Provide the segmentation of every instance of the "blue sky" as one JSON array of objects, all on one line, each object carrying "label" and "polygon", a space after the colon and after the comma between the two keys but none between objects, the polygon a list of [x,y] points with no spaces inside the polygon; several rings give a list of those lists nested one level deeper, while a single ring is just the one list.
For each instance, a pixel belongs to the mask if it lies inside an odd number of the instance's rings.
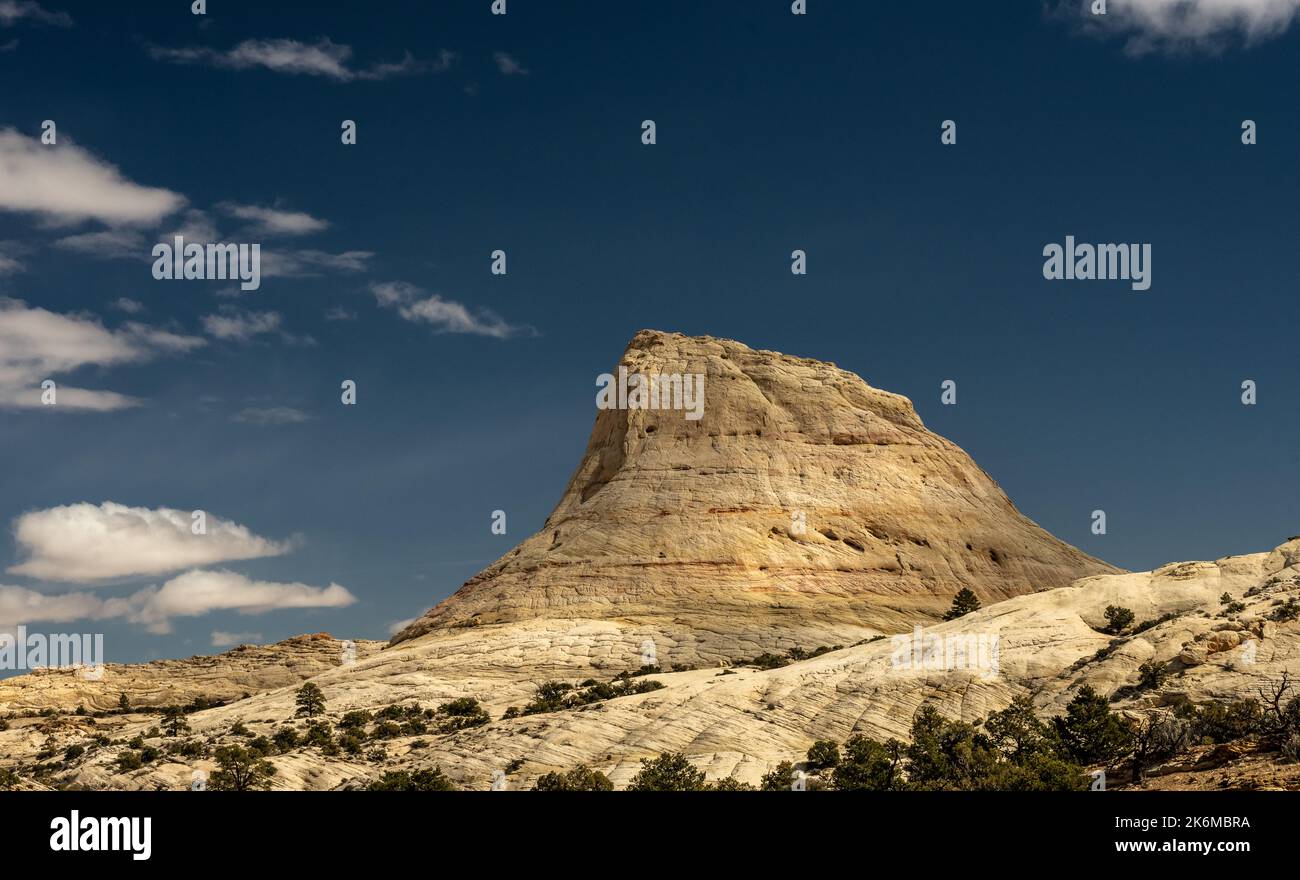
[{"label": "blue sky", "polygon": [[[210,2],[206,17],[179,3],[0,2],[0,472],[0,623],[45,630],[101,632],[114,662],[203,653],[240,635],[270,641],[308,630],[384,639],[391,624],[417,615],[540,526],[580,458],[594,412],[595,381],[641,327],[714,335],[836,363],[912,400],[929,427],[963,445],[1028,515],[1062,538],[1127,569],[1268,549],[1300,530],[1300,400],[1293,341],[1297,38],[1293,5],[1234,0],[1228,20],[1198,2],[1176,16],[1155,0],[1114,3],[1104,24],[1073,3],[898,5],[812,0],[804,17],[783,2],[562,4],[509,0],[507,16],[491,16],[488,1],[383,4]],[[150,249],[179,229],[212,240],[262,243],[262,287],[240,294],[229,281],[155,281]],[[1153,286],[1043,280],[1043,246],[1064,239],[1152,244]],[[187,557],[164,510],[200,509],[227,525],[216,561]],[[85,529],[126,522],[153,567],[86,554]],[[45,377],[56,379],[65,404],[32,405]],[[808,251],[808,276],[789,273],[792,249]],[[942,380],[958,382],[958,405],[939,405]],[[338,403],[343,379],[358,382],[358,405]],[[1108,535],[1091,535],[1091,511],[1107,510]],[[957,145],[939,143],[942,120],[958,122]],[[508,275],[488,272],[496,248],[508,252]],[[1258,122],[1258,144],[1241,144],[1242,119]],[[1258,405],[1240,404],[1244,379],[1258,382]],[[490,533],[492,510],[507,510],[508,534]],[[357,144],[339,143],[342,120],[357,121]],[[641,120],[657,121],[657,144],[641,144]],[[45,119],[57,123],[57,144],[38,143]],[[193,570],[216,573],[212,584],[176,580]]]}]

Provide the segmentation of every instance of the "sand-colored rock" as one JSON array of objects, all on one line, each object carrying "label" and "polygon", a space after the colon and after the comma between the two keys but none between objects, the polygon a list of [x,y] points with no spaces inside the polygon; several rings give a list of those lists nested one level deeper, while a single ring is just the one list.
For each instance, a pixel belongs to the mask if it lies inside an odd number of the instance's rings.
[{"label": "sand-colored rock", "polygon": [[346,643],[354,648],[348,653],[344,642],[325,633],[298,636],[266,646],[242,645],[220,654],[138,664],[105,664],[95,678],[88,678],[86,669],[44,669],[0,681],[0,712],[38,711],[49,708],[71,711],[80,706],[91,712],[116,708],[121,695],[125,693],[132,706],[145,707],[188,704],[200,696],[214,702],[237,700],[246,695],[301,682],[331,668],[376,653],[384,643],[363,640]]},{"label": "sand-colored rock", "polygon": [[1067,584],[1079,576],[1116,571],[1048,534],[1017,511],[996,484],[958,446],[926,430],[907,398],[877,389],[830,363],[755,350],[729,340],[646,331],[636,334],[619,362],[632,374],[703,374],[705,379],[703,418],[691,421],[681,410],[599,409],[585,455],[545,526],[395,637],[397,645],[431,631],[545,618],[620,621],[673,646],[677,662],[708,663],[797,643],[807,646],[850,643],[879,632],[901,630],[916,619],[935,618],[961,587],[970,587],[986,603]]}]

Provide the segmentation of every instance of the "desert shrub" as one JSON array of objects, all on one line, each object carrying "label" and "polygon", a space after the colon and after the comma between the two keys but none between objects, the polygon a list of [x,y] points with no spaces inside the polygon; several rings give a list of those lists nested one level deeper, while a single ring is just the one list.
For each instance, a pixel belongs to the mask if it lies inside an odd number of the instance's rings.
[{"label": "desert shrub", "polygon": [[1139,687],[1145,689],[1159,689],[1166,681],[1170,673],[1167,664],[1153,660],[1142,663],[1139,667]]},{"label": "desert shrub", "polygon": [[252,733],[242,721],[236,721],[230,728],[229,733],[232,736],[247,737],[253,737]]},{"label": "desert shrub", "polygon": [[140,769],[144,763],[139,752],[135,751],[127,751],[120,754],[115,761],[118,772],[123,773],[129,772]]},{"label": "desert shrub", "polygon": [[386,720],[377,722],[374,726],[371,732],[372,739],[390,739],[395,738],[401,734],[401,726],[395,722]]},{"label": "desert shrub", "polygon": [[455,791],[456,787],[443,773],[439,767],[410,771],[386,771],[381,778],[369,784],[366,790],[373,791]]},{"label": "desert shrub", "polygon": [[328,724],[322,721],[309,723],[303,737],[303,743],[308,746],[313,746],[324,748],[334,745],[332,730]]},{"label": "desert shrub", "polygon": [[282,726],[276,730],[272,737],[272,741],[276,747],[281,753],[289,751],[296,747],[300,740],[299,734],[294,728],[287,726]]},{"label": "desert shrub", "polygon": [[78,744],[74,744],[67,747],[64,752],[64,760],[69,762],[80,758],[85,752],[84,746]]},{"label": "desert shrub", "polygon": [[899,741],[892,739],[883,744],[862,735],[854,735],[846,741],[843,754],[837,764],[832,775],[832,784],[838,791],[867,790],[873,791],[896,790],[904,787],[901,766],[905,748]]},{"label": "desert shrub", "polygon": [[641,768],[630,782],[627,791],[699,791],[705,788],[705,774],[691,765],[684,755],[679,753],[664,753],[655,759],[641,759]]},{"label": "desert shrub", "polygon": [[1110,605],[1105,609],[1104,614],[1107,624],[1104,631],[1110,634],[1119,634],[1133,624],[1135,617],[1133,610],[1120,606]]},{"label": "desert shrub", "polygon": [[[577,689],[568,683],[557,681],[547,681],[539,685],[534,699],[518,714],[527,715],[568,710],[619,697],[645,693],[664,688],[663,683],[655,680],[634,680],[628,675],[609,682],[596,682],[590,679]],[[505,718],[516,717],[507,711]]]},{"label": "desert shrub", "polygon": [[356,731],[347,731],[339,736],[337,742],[340,748],[349,755],[357,755],[362,753],[364,749],[364,741]]},{"label": "desert shrub", "polygon": [[564,773],[551,772],[539,777],[533,788],[534,791],[613,791],[613,785],[606,775],[583,765]]},{"label": "desert shrub", "polygon": [[371,715],[368,711],[362,710],[352,710],[345,713],[340,720],[336,723],[336,727],[343,730],[355,730],[362,729],[371,722]]},{"label": "desert shrub", "polygon": [[1300,600],[1292,596],[1282,605],[1274,610],[1269,618],[1278,622],[1288,622],[1293,621],[1300,617]]},{"label": "desert shrub", "polygon": [[761,777],[759,787],[760,791],[792,791],[795,778],[795,767],[790,761],[783,761],[778,764],[770,771]]},{"label": "desert shrub", "polygon": [[705,790],[712,791],[756,791],[755,787],[729,776],[717,780],[706,785]]},{"label": "desert shrub", "polygon": [[489,723],[491,719],[476,699],[465,697],[442,704],[435,712],[438,717],[437,732],[443,734],[451,733],[461,730],[481,726]]},{"label": "desert shrub", "polygon": [[840,757],[838,745],[832,741],[826,740],[817,740],[809,749],[807,753],[808,766],[815,770],[823,770],[833,768],[839,763]]}]

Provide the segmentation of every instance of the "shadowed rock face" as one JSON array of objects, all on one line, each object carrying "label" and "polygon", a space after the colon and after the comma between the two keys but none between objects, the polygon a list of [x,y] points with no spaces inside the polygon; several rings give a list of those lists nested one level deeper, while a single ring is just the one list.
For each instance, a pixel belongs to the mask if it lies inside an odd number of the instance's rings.
[{"label": "shadowed rock face", "polygon": [[755,350],[730,340],[643,331],[634,337],[619,363],[631,374],[701,374],[705,377],[703,417],[692,421],[681,409],[599,409],[585,456],[544,527],[393,638],[394,645],[437,629],[544,618],[607,619],[644,627],[675,645],[674,659],[692,662],[735,657],[737,650],[846,643],[939,614],[961,587],[970,587],[985,603],[1069,584],[1074,578],[1117,571],[1060,541],[1020,514],[995,483],[958,446],[926,430],[907,398],[877,389],[829,363]]}]

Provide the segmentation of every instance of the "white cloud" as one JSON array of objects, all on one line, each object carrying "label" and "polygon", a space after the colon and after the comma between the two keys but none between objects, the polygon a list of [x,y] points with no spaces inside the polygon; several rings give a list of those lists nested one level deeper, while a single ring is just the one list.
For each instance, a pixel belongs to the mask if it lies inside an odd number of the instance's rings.
[{"label": "white cloud", "polygon": [[368,267],[368,261],[375,255],[371,251],[349,251],[338,254],[333,254],[317,250],[269,251],[264,249],[261,254],[261,277],[314,277],[326,272],[364,272]]},{"label": "white cloud", "polygon": [[1157,50],[1178,50],[1195,49],[1219,51],[1232,42],[1240,41],[1246,45],[1253,45],[1284,33],[1300,14],[1300,0],[1108,0],[1106,15],[1093,15],[1091,0],[1076,0],[1086,27],[1100,32],[1119,34],[1127,39],[1126,49],[1135,55]]},{"label": "white cloud", "polygon": [[38,214],[56,223],[71,223],[93,218],[108,224],[155,223],[178,209],[186,202],[183,196],[165,189],[142,186],[124,178],[118,170],[78,146],[66,142],[66,135],[60,133],[60,145],[45,145],[12,129],[0,130],[0,210]]},{"label": "white cloud", "polygon": [[0,26],[9,27],[23,20],[64,27],[71,26],[73,22],[72,18],[65,12],[47,10],[38,3],[31,0],[0,0]]},{"label": "white cloud", "polygon": [[220,313],[204,316],[202,320],[207,333],[219,339],[231,341],[246,342],[258,335],[279,332],[282,320],[281,315],[275,312],[243,312],[233,309],[227,309]]},{"label": "white cloud", "polygon": [[233,633],[218,630],[211,633],[211,646],[216,647],[231,647],[243,644],[256,644],[263,641],[262,633]]},{"label": "white cloud", "polygon": [[270,426],[300,423],[311,420],[312,416],[302,411],[288,406],[279,406],[264,408],[245,408],[234,417],[234,421],[263,426]]},{"label": "white cloud", "polygon": [[328,228],[328,222],[305,213],[245,204],[223,203],[218,207],[228,214],[239,219],[248,221],[253,224],[251,231],[255,234],[268,236],[279,235],[303,235],[318,232]]},{"label": "white cloud", "polygon": [[20,301],[0,298],[0,407],[40,407],[41,381],[52,378],[57,381],[57,404],[49,409],[107,411],[138,405],[139,401],[115,392],[86,390],[66,385],[60,377],[79,368],[91,366],[109,367],[146,361],[161,354],[185,352],[204,345],[204,340],[132,323],[114,331],[106,329],[93,317],[85,315],[61,315],[39,308],[33,308]]},{"label": "white cloud", "polygon": [[193,535],[191,513],[167,508],[151,509],[106,502],[96,505],[84,502],[25,513],[14,521],[14,537],[24,561],[9,568],[8,572],[50,581],[85,583],[132,576],[160,574],[198,565],[282,555],[292,549],[293,541],[278,542],[254,535],[247,527],[209,514],[206,518],[206,534]]},{"label": "white cloud", "polygon": [[137,314],[145,310],[144,304],[126,297],[121,297],[111,304],[112,307],[128,314]]},{"label": "white cloud", "polygon": [[387,628],[388,635],[392,636],[403,630],[415,622],[419,618],[408,618],[410,619],[401,620],[390,623]]},{"label": "white cloud", "polygon": [[352,312],[341,306],[333,306],[326,311],[324,316],[327,321],[352,321],[357,319],[356,313]]},{"label": "white cloud", "polygon": [[498,51],[493,54],[494,61],[497,65],[499,71],[504,75],[527,75],[531,72],[523,66],[518,60],[506,53]]},{"label": "white cloud", "polygon": [[160,633],[170,632],[172,618],[198,616],[214,611],[235,611],[242,614],[259,614],[282,609],[339,608],[353,605],[357,599],[344,587],[332,582],[328,587],[320,588],[298,583],[281,583],[252,580],[242,575],[224,570],[193,570],[177,576],[158,589],[142,591],[131,598],[131,603],[136,606],[130,615],[131,621],[145,624],[150,631]]},{"label": "white cloud", "polygon": [[429,324],[438,333],[459,333],[481,335],[502,339],[520,335],[533,335],[532,328],[512,326],[488,310],[479,310],[476,314],[460,303],[444,299],[439,294],[429,294],[417,287],[405,282],[384,282],[371,284],[370,289],[381,306],[395,309],[407,321]]},{"label": "white cloud", "polygon": [[115,617],[122,617],[133,612],[129,600],[121,598],[106,598],[87,592],[79,592],[49,595],[22,587],[0,585],[0,625],[5,627],[23,624],[50,623],[63,623],[80,620],[97,620]]},{"label": "white cloud", "polygon": [[85,255],[103,259],[131,259],[144,260],[150,255],[150,248],[142,234],[133,230],[119,228],[67,236],[54,241],[55,246]]},{"label": "white cloud", "polygon": [[185,48],[149,47],[153,59],[183,64],[201,64],[233,70],[261,68],[280,73],[326,77],[340,82],[381,80],[396,76],[447,69],[454,60],[454,53],[443,51],[435,62],[418,62],[408,51],[401,61],[376,63],[367,68],[357,69],[352,66],[353,50],[350,45],[334,43],[326,37],[313,44],[307,44],[293,39],[248,39],[225,51],[203,47]]},{"label": "white cloud", "polygon": [[[0,626],[25,625],[120,618],[143,625],[153,633],[169,633],[175,618],[200,616],[215,611],[232,611],[249,616],[285,609],[343,608],[358,601],[345,587],[334,583],[322,588],[296,583],[283,583],[252,580],[234,572],[195,570],[177,576],[159,587],[146,588],[124,597],[105,598],[85,592],[48,595],[21,587],[0,585]],[[224,634],[238,641],[261,640],[258,634]],[[213,633],[214,646],[222,633]]]}]

